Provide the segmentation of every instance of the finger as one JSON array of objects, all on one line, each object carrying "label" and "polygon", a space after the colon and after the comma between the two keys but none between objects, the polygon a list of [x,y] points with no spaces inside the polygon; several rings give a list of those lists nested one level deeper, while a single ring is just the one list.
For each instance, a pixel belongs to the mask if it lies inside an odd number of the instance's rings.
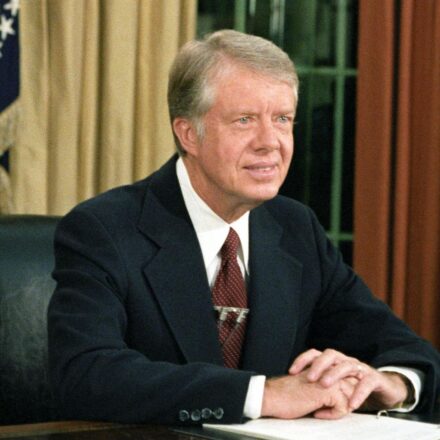
[{"label": "finger", "polygon": [[294,361],[289,369],[289,374],[298,374],[310,365],[316,358],[320,356],[322,352],[315,349],[311,349],[299,355]]},{"label": "finger", "polygon": [[350,408],[348,404],[348,399],[343,393],[339,393],[333,396],[334,400],[329,405],[319,409],[313,413],[315,418],[322,419],[338,419],[344,416],[350,412]]},{"label": "finger", "polygon": [[339,387],[342,392],[347,399],[348,400],[350,399],[358,383],[358,380],[354,378],[347,378],[345,379],[340,381],[339,383]]},{"label": "finger", "polygon": [[329,420],[334,420],[339,419],[343,417],[350,412],[349,410],[345,411],[342,411],[338,408],[332,407],[334,408],[326,408],[320,409],[314,412],[313,416],[318,419]]},{"label": "finger", "polygon": [[349,401],[349,408],[353,411],[361,407],[361,406],[375,389],[377,385],[377,381],[375,375],[371,374],[361,379],[355,388],[353,393]]},{"label": "finger", "polygon": [[329,387],[341,380],[349,377],[353,377],[358,379],[362,379],[369,371],[369,367],[366,365],[358,362],[354,362],[347,357],[347,360],[333,366],[325,371],[320,379],[320,384],[325,387]]},{"label": "finger", "polygon": [[331,349],[327,349],[318,357],[310,364],[310,370],[307,375],[307,379],[312,382],[320,380],[324,373],[326,371],[333,366],[349,359],[351,359],[339,352]]}]

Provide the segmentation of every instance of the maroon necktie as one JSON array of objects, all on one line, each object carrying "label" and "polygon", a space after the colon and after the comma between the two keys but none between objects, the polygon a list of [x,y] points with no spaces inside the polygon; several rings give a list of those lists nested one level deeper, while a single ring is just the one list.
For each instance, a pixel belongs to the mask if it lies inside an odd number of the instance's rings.
[{"label": "maroon necktie", "polygon": [[[221,266],[214,284],[213,291],[213,301],[219,312],[219,337],[223,352],[224,365],[230,368],[238,368],[245,332],[245,314],[241,309],[246,309],[247,305],[247,297],[245,285],[243,277],[237,261],[237,251],[240,243],[240,239],[234,229],[230,228],[229,233],[221,249]],[[240,308],[239,311],[230,311],[226,314],[227,308]]]}]

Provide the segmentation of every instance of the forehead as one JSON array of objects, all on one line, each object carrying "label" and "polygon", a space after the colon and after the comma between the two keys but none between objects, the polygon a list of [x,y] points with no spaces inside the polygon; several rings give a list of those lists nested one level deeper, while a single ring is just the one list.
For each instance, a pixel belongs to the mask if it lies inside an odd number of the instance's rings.
[{"label": "forehead", "polygon": [[294,110],[296,105],[293,86],[287,82],[269,75],[253,70],[242,64],[227,62],[221,69],[217,70],[210,80],[213,96],[213,106],[222,105],[240,107],[247,106],[252,103],[256,104],[265,102],[276,104],[281,107],[290,107],[290,110]]},{"label": "forehead", "polygon": [[211,90],[213,94],[213,105],[223,100],[246,101],[260,99],[267,100],[276,99],[285,105],[289,104],[293,107],[296,107],[296,102],[293,85],[288,82],[267,74],[252,69],[240,63],[225,61],[212,75],[209,81]]}]

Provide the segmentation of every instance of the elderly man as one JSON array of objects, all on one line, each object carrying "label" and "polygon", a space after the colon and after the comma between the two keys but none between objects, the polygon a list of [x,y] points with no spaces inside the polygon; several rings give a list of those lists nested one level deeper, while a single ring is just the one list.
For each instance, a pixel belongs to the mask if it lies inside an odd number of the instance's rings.
[{"label": "elderly man", "polygon": [[298,96],[298,81],[293,64],[286,54],[267,40],[232,31],[221,31],[183,46],[171,69],[168,94],[171,121],[179,154],[143,181],[109,191],[76,207],[61,221],[56,234],[56,289],[49,308],[49,342],[51,378],[65,417],[130,422],[189,423],[213,422],[229,423],[262,416],[294,418],[310,414],[322,418],[337,418],[357,409],[427,410],[433,405],[439,373],[439,354],[373,297],[361,280],[344,264],[311,211],[300,203],[276,195],[287,174],[293,153],[293,124]]}]

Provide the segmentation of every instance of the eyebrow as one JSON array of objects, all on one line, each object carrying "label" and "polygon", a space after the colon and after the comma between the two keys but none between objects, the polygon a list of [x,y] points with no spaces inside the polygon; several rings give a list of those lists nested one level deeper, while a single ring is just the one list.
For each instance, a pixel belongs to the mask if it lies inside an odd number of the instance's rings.
[{"label": "eyebrow", "polygon": [[[254,116],[259,114],[260,113],[254,111],[241,109],[237,110],[232,109],[229,113],[230,115],[235,116]],[[294,115],[295,113],[295,109],[282,109],[274,112],[275,114],[280,115]]]}]

